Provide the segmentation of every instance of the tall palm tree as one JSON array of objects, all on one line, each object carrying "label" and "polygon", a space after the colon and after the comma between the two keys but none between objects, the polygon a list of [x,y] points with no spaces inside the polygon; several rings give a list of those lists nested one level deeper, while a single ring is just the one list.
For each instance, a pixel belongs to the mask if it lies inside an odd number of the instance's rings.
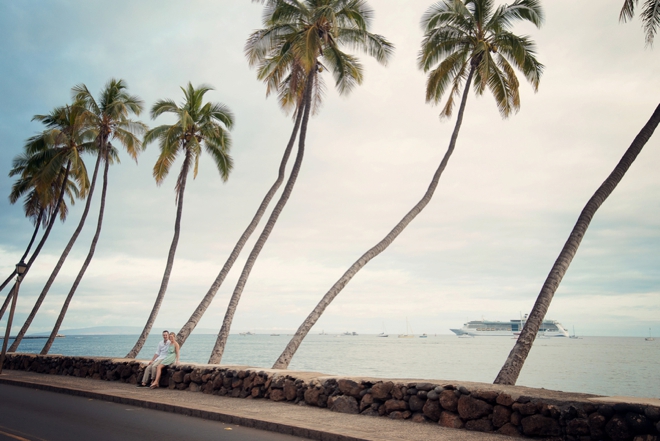
[{"label": "tall palm tree", "polygon": [[295,108],[298,115],[302,114],[299,144],[295,162],[282,194],[249,256],[232,295],[220,330],[208,363],[220,363],[235,311],[250,273],[293,189],[303,160],[307,128],[310,112],[319,107],[323,88],[322,78],[318,73],[326,68],[333,73],[336,87],[340,94],[348,94],[354,86],[362,83],[362,66],[356,56],[343,52],[342,46],[360,49],[384,65],[393,51],[393,46],[384,37],[369,32],[373,12],[364,0],[273,0],[266,2],[264,17],[265,28],[252,33],[246,44],[246,52],[250,65],[257,66],[258,78],[267,83],[267,95],[276,91],[282,108]]},{"label": "tall palm tree", "polygon": [[[22,177],[13,188],[11,199],[16,198],[34,182],[36,192],[43,192],[43,186],[50,195],[45,197],[53,199],[57,193],[57,205],[51,211],[49,223],[41,240],[27,264],[24,278],[48,237],[58,213],[63,222],[68,212],[64,199],[65,192],[73,204],[74,197],[85,198],[90,186],[85,165],[81,157],[82,153],[95,149],[92,142],[93,134],[89,129],[87,112],[82,107],[74,105],[56,108],[49,115],[38,115],[33,118],[42,122],[49,128],[43,132],[29,139],[26,145],[26,154],[15,159],[13,172],[18,173],[22,170]],[[9,351],[16,350],[43,301],[45,294],[38,298]],[[35,171],[32,176],[30,170]]]},{"label": "tall palm tree", "polygon": [[[85,196],[88,184],[86,171],[82,162],[74,154],[66,155],[67,146],[79,135],[76,127],[80,118],[75,109],[65,106],[54,110],[48,116],[38,115],[32,119],[40,120],[50,127],[43,132],[29,139],[24,147],[25,152],[15,158],[9,176],[18,178],[12,187],[8,200],[13,204],[23,197],[24,202],[23,206],[26,216],[34,222],[35,228],[20,262],[26,259],[39,231],[40,227],[44,227],[44,233],[28,263],[23,278],[27,275],[31,266],[43,247],[58,216],[63,223],[69,211],[64,195],[69,195],[69,200],[73,204],[76,198]],[[0,319],[4,314],[12,295],[10,292],[0,310]],[[0,286],[1,291],[15,274],[15,269],[8,279]],[[73,159],[73,172],[71,164]]]},{"label": "tall palm tree", "polygon": [[580,214],[576,223],[558,257],[551,269],[543,285],[531,312],[520,335],[495,380],[495,384],[515,385],[521,370],[527,357],[555,293],[569,266],[596,212],[614,190],[660,123],[660,105],[658,105],[649,120],[636,137],[614,169],[589,200]]},{"label": "tall palm tree", "polygon": [[202,152],[202,145],[212,157],[223,181],[227,180],[233,164],[229,152],[231,145],[231,139],[228,132],[233,126],[234,116],[227,106],[217,103],[203,102],[204,95],[213,88],[207,85],[202,85],[195,89],[190,82],[186,88],[182,88],[185,99],[180,107],[171,100],[161,100],[155,103],[151,111],[152,120],[165,113],[176,114],[177,122],[171,125],[162,125],[147,131],[144,140],[144,146],[158,139],[161,153],[153,169],[153,175],[158,185],[162,184],[179,152],[184,157],[175,188],[177,209],[173,238],[169,252],[165,270],[157,297],[144,329],[126,358],[135,358],[142,348],[154,323],[166,292],[172,268],[179,237],[184,195],[187,177],[192,166],[194,170],[193,177],[197,175],[199,159]]},{"label": "tall palm tree", "polygon": [[[653,44],[654,38],[660,25],[660,0],[645,0],[640,16],[645,34],[646,46],[652,46]],[[624,0],[624,3],[620,12],[619,21],[626,22],[634,17],[635,9],[639,2],[639,0]]]},{"label": "tall palm tree", "polygon": [[329,290],[301,325],[272,368],[286,369],[302,341],[327,307],[361,268],[386,249],[422,210],[430,202],[439,180],[455,147],[465,108],[469,90],[474,81],[474,92],[480,96],[488,88],[494,96],[501,115],[505,118],[519,109],[520,103],[518,88],[519,84],[513,67],[516,67],[537,90],[543,67],[536,59],[533,42],[527,37],[514,35],[510,29],[516,21],[528,21],[539,27],[544,19],[539,0],[516,0],[512,4],[495,7],[493,0],[443,0],[430,7],[422,18],[424,36],[418,60],[420,68],[429,73],[426,91],[426,101],[432,103],[439,103],[449,88],[449,96],[441,113],[441,117],[449,117],[453,111],[455,98],[462,92],[457,118],[448,148],[423,197],[384,238],[360,257]]},{"label": "tall palm tree", "polygon": [[[100,207],[96,230],[92,240],[88,254],[65,300],[52,332],[40,353],[45,356],[50,349],[68,309],[69,304],[93,257],[101,231],[106,199],[109,166],[111,162],[118,161],[117,150],[112,144],[113,140],[123,145],[128,154],[137,162],[137,157],[142,148],[141,135],[148,129],[144,123],[129,119],[130,113],[139,116],[143,108],[143,101],[138,97],[127,92],[127,84],[122,80],[112,79],[107,82],[102,91],[98,102],[84,84],[75,86],[72,90],[76,102],[86,108],[90,123],[90,129],[95,135],[94,140],[97,150],[97,160],[88,203],[91,198],[91,192],[100,162],[104,162],[103,178]],[[67,247],[66,254],[71,248]]]}]

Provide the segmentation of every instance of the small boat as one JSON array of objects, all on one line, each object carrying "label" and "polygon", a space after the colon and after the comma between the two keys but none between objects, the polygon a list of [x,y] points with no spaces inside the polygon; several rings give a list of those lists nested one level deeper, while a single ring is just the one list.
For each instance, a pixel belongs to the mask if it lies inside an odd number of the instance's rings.
[{"label": "small boat", "polygon": [[646,336],[645,341],[653,341],[656,340],[652,337],[651,332],[651,328],[649,328],[649,337],[647,337]]},{"label": "small boat", "polygon": [[270,336],[280,336],[280,334],[278,334],[272,333],[274,334],[270,334]]},{"label": "small boat", "polygon": [[402,334],[398,335],[398,338],[414,338],[413,332],[409,324],[408,319],[406,316],[406,334]]},{"label": "small boat", "polygon": [[355,332],[348,332],[348,331],[343,334],[345,336],[356,336],[359,335]]},{"label": "small boat", "polygon": [[569,336],[569,338],[573,339],[577,339],[579,338],[575,333],[575,329],[573,325],[573,334]]},{"label": "small boat", "polygon": [[381,333],[376,336],[379,337],[389,337],[389,335],[384,333],[385,332],[381,332]]},{"label": "small boat", "polygon": [[249,331],[245,332],[240,332],[239,335],[246,336],[248,336],[255,335],[255,334]]},{"label": "small boat", "polygon": [[325,333],[323,329],[321,333],[318,334],[321,335],[329,335]]},{"label": "small boat", "polygon": [[425,333],[421,335],[420,334],[419,338],[426,338],[428,337],[426,333]]}]

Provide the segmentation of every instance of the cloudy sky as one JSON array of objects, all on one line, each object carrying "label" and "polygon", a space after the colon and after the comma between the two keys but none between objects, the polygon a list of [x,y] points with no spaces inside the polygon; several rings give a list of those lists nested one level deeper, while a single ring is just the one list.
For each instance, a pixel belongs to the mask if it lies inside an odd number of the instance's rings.
[{"label": "cloudy sky", "polygon": [[[529,311],[549,270],[586,201],[606,177],[660,101],[660,53],[645,47],[640,22],[617,23],[622,0],[554,0],[545,2],[546,22],[540,30],[526,25],[515,30],[531,35],[538,45],[538,59],[547,66],[537,94],[521,79],[522,110],[502,121],[491,96],[470,97],[457,147],[431,203],[387,251],[362,270],[328,309],[313,331],[404,332],[407,316],[416,333],[447,333],[468,319],[508,320]],[[94,94],[112,77],[124,79],[149,107],[159,98],[181,99],[180,85],[208,83],[216,87],[206,98],[227,104],[236,114],[232,153],[236,166],[228,182],[223,184],[207,155],[202,157],[199,176],[187,185],[180,243],[169,287],[156,327],[180,328],[205,293],[276,176],[278,164],[293,124],[247,66],[242,49],[247,36],[261,25],[261,4],[244,1],[132,1],[0,1],[0,195],[0,272],[9,274],[33,231],[19,204],[11,206],[6,197],[13,182],[6,176],[25,139],[41,129],[30,117],[69,102],[71,86],[84,82]],[[232,331],[292,331],[354,260],[383,237],[422,195],[447,146],[454,120],[439,120],[439,108],[424,104],[425,75],[415,67],[422,34],[418,23],[430,0],[369,0],[376,14],[372,29],[396,44],[396,53],[386,68],[364,56],[365,83],[344,98],[329,87],[322,110],[310,123],[305,161],[294,192],[253,271],[234,320]],[[655,134],[618,188],[598,213],[547,314],[582,335],[645,335],[650,327],[660,331],[660,183],[656,169],[660,156],[660,134]],[[134,162],[123,152],[122,163],[111,168],[104,229],[93,261],[71,305],[62,328],[144,324],[157,293],[174,227],[174,173],[158,188],[150,174],[158,151],[153,144]],[[20,327],[77,223],[84,203],[78,202],[64,225],[59,223],[22,287],[15,322]],[[49,331],[88,250],[97,215],[92,215],[30,330]],[[199,328],[218,330],[229,298],[255,235],[225,282]]]}]

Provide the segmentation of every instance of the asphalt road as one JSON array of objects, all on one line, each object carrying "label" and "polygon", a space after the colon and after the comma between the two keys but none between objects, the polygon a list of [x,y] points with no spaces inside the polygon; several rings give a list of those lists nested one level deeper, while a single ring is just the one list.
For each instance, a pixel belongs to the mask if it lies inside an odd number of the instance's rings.
[{"label": "asphalt road", "polygon": [[295,437],[186,416],[108,402],[38,390],[0,384],[0,440],[24,441],[119,440],[150,440],[165,441],[174,440],[197,441],[216,440],[229,441],[291,441],[304,439]]}]

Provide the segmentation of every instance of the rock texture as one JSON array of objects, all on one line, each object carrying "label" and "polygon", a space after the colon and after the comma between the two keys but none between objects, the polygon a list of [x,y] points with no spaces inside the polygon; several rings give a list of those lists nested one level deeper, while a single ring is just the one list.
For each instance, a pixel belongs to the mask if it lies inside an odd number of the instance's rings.
[{"label": "rock texture", "polygon": [[[306,373],[210,365],[180,364],[165,369],[161,378],[161,386],[171,389],[239,398],[261,399],[326,408],[334,412],[400,419],[458,429],[497,433],[513,437],[527,437],[537,439],[577,441],[660,441],[660,408],[632,403],[596,404],[585,399],[576,399],[568,394],[539,392],[537,396],[505,393],[516,389],[507,389],[475,383],[464,385],[424,382],[329,377]],[[8,354],[3,368],[55,375],[64,375],[135,384],[141,376],[145,365],[135,360],[90,357],[42,356],[31,354]]]}]

